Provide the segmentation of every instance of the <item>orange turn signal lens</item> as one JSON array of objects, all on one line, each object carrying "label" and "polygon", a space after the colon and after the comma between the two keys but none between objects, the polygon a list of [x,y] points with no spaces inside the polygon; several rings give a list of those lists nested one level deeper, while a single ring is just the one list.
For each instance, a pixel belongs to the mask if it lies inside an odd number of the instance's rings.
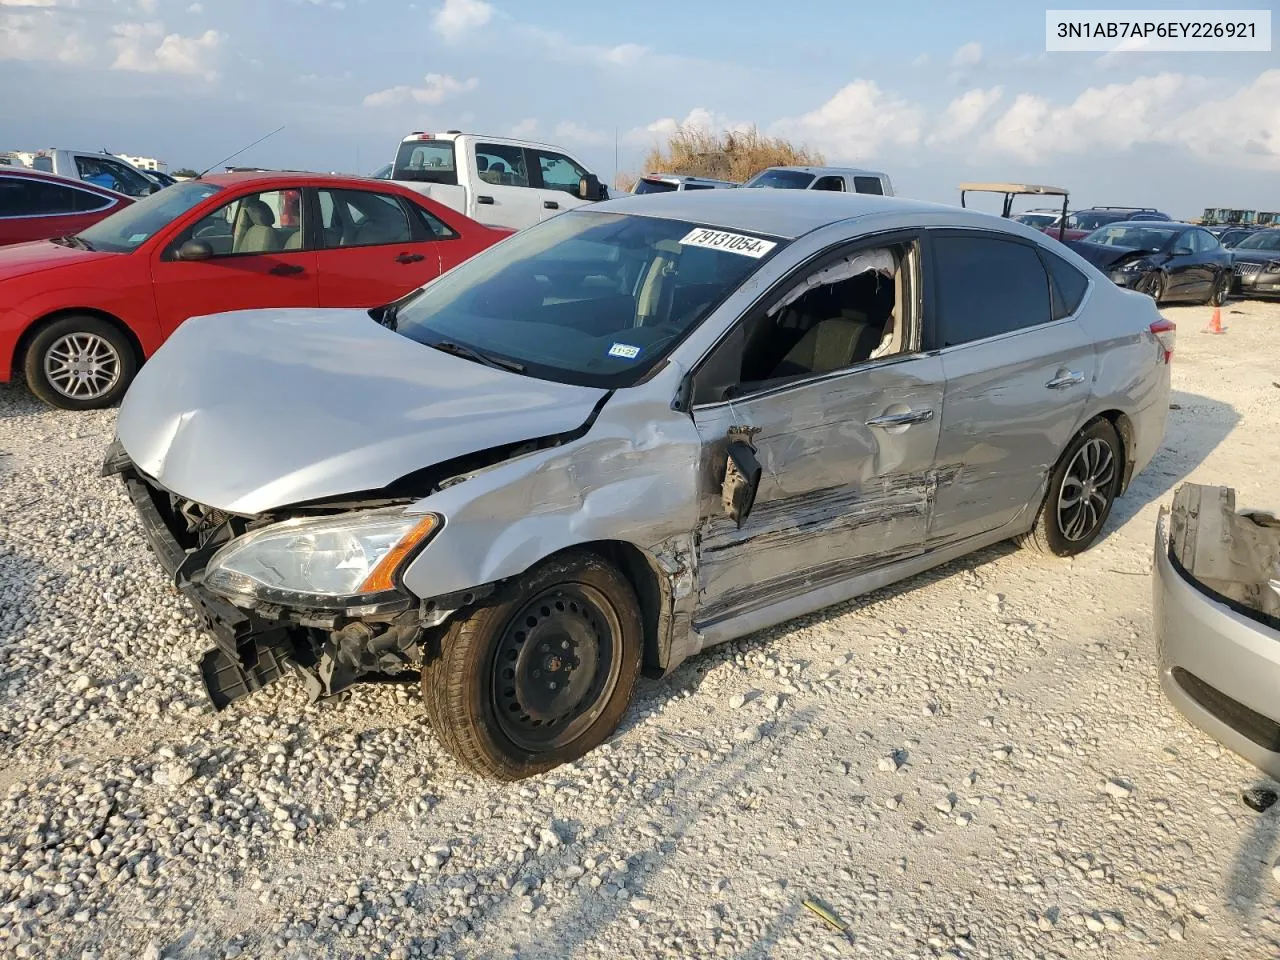
[{"label": "orange turn signal lens", "polygon": [[382,558],[358,589],[361,594],[385,592],[396,588],[395,575],[399,567],[407,555],[433,533],[439,525],[439,519],[434,515],[427,515]]}]

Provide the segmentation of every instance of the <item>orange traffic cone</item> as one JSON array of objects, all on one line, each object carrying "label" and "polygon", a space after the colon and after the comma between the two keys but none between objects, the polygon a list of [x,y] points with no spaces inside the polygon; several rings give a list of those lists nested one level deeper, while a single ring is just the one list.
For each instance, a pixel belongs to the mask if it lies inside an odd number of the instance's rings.
[{"label": "orange traffic cone", "polygon": [[1225,331],[1222,326],[1221,317],[1221,311],[1220,307],[1215,307],[1209,324],[1204,332],[1212,334],[1223,334]]}]

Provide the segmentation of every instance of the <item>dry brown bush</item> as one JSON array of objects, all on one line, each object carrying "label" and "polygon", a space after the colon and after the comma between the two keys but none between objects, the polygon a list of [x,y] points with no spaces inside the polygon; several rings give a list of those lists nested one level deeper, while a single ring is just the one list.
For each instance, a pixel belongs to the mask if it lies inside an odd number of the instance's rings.
[{"label": "dry brown bush", "polygon": [[[643,171],[699,176],[742,182],[764,169],[773,166],[802,165],[823,165],[826,161],[821,153],[778,137],[765,136],[754,126],[744,131],[711,131],[696,127],[681,127],[670,136],[665,146],[656,146],[645,156]],[[620,172],[615,178],[615,185],[623,189],[631,190],[639,176]]]}]

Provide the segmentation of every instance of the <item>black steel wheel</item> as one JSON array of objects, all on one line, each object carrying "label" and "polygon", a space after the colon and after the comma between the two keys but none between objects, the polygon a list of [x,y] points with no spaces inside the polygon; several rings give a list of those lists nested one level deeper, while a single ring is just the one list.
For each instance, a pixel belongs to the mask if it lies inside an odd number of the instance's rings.
[{"label": "black steel wheel", "polygon": [[1123,447],[1115,427],[1107,419],[1099,418],[1090,422],[1073,438],[1050,475],[1047,489],[1032,529],[1019,539],[1020,543],[1042,553],[1062,557],[1078,554],[1093,544],[1101,533],[1120,488],[1125,463]]},{"label": "black steel wheel", "polygon": [[628,580],[602,557],[587,551],[572,550],[555,556],[524,576],[503,585],[483,606],[452,622],[440,639],[439,652],[424,663],[422,686],[428,718],[443,746],[462,764],[483,775],[504,780],[519,780],[581,757],[605,740],[617,727],[629,703],[641,662],[643,631],[638,601]]}]

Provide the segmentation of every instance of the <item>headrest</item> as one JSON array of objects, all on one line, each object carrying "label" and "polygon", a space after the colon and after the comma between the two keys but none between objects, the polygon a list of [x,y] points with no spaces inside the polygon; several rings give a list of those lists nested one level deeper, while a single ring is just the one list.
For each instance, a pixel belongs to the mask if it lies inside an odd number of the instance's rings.
[{"label": "headrest", "polygon": [[274,213],[264,201],[257,199],[245,201],[244,208],[249,219],[253,225],[270,227],[274,225],[275,221]]}]

